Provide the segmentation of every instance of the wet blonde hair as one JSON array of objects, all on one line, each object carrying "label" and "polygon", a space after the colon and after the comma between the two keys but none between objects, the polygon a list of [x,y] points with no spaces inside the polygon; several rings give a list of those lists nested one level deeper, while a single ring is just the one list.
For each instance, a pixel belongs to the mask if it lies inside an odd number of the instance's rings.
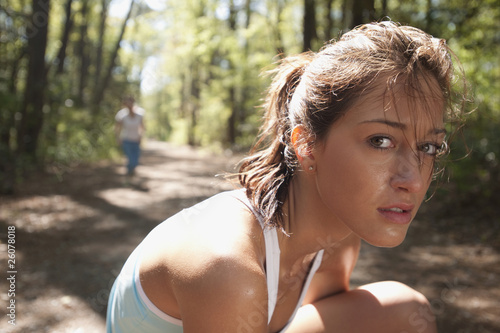
[{"label": "wet blonde hair", "polygon": [[297,156],[292,145],[290,135],[294,127],[300,124],[315,141],[324,139],[332,124],[342,116],[353,104],[361,94],[372,87],[377,78],[387,78],[387,91],[394,91],[395,85],[403,82],[404,92],[410,96],[417,97],[430,92],[421,86],[433,78],[440,88],[435,97],[444,101],[446,118],[448,122],[458,119],[463,112],[463,103],[457,103],[452,94],[452,83],[454,79],[454,69],[451,52],[443,39],[435,38],[416,28],[388,21],[363,25],[344,34],[338,41],[327,44],[318,53],[308,52],[282,59],[276,69],[271,72],[273,79],[268,91],[264,106],[265,114],[265,122],[261,129],[261,134],[250,155],[242,161],[238,175],[240,183],[246,190],[248,198],[263,217],[269,226],[283,228],[282,206],[287,198],[289,184],[298,166]]}]

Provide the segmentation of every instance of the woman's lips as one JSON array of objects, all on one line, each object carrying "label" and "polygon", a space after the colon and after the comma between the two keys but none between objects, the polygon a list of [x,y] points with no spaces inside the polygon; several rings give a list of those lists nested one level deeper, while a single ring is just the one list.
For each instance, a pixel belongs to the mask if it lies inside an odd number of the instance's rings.
[{"label": "woman's lips", "polygon": [[402,204],[400,205],[396,205],[388,207],[380,208],[378,210],[379,213],[387,219],[394,223],[401,224],[407,224],[411,222],[412,218],[412,213],[413,205]]}]

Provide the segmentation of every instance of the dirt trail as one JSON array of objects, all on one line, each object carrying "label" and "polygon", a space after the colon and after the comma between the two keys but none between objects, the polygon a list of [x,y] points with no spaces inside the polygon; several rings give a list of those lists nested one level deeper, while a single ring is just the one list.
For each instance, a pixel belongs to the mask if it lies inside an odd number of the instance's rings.
[{"label": "dirt trail", "polygon": [[[169,216],[220,191],[233,188],[226,181],[213,176],[231,170],[238,158],[232,156],[222,156],[160,142],[147,141],[136,177],[131,184],[124,184],[124,169],[121,165],[105,163],[91,166],[75,168],[60,181],[56,177],[45,175],[30,180],[13,197],[0,197],[0,261],[3,277],[7,270],[7,226],[16,226],[16,298],[8,297],[9,281],[4,278],[0,280],[0,303],[3,310],[12,298],[16,303],[16,326],[9,325],[7,315],[0,319],[0,332],[104,332],[106,304],[111,284],[129,253],[152,228]],[[441,333],[465,333],[500,332],[500,248],[479,242],[458,242],[436,228],[436,222],[428,218],[424,211],[423,217],[415,221],[404,244],[396,249],[378,249],[364,244],[358,265],[353,275],[353,285],[359,285],[382,279],[390,279],[402,281],[422,291],[430,300],[437,315]],[[423,327],[426,322],[414,322],[417,328]]]}]

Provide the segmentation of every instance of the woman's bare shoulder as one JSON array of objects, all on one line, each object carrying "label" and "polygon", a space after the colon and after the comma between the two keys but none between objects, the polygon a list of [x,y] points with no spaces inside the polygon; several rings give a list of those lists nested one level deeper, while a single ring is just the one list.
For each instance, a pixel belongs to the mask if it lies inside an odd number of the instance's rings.
[{"label": "woman's bare shoulder", "polygon": [[[264,269],[265,251],[261,226],[246,206],[234,198],[227,196],[218,196],[184,211],[170,221],[148,238],[146,250],[141,266],[141,277],[149,276],[152,282],[160,277],[161,283],[149,283],[163,288],[154,288],[156,295],[149,297],[157,300],[156,304],[175,316],[182,317],[183,323],[196,331],[204,328],[192,326],[200,322],[208,323],[212,321],[214,329],[224,321],[230,330],[236,329],[237,322],[228,319],[244,316],[260,300],[266,304],[267,294],[266,274]],[[214,307],[218,307],[218,311],[213,311]],[[160,296],[161,291],[166,294]]]},{"label": "woman's bare shoulder", "polygon": [[235,197],[228,195],[218,195],[185,210],[163,223],[162,227],[151,234],[146,240],[146,246],[144,258],[158,268],[162,267],[179,278],[187,279],[210,271],[216,265],[227,263],[237,264],[240,260],[242,265],[246,265],[248,269],[263,269],[265,254],[261,227],[255,217],[245,205]]}]

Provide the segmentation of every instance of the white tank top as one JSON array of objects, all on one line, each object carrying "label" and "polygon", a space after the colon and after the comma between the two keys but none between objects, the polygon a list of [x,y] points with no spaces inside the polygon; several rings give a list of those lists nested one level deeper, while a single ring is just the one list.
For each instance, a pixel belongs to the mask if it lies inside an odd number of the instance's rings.
[{"label": "white tank top", "polygon": [[[136,317],[141,318],[142,322],[136,325],[148,325],[148,332],[182,332],[182,321],[163,312],[152,303],[145,293],[141,285],[139,275],[139,269],[141,257],[141,250],[144,246],[139,245],[129,257],[116,281],[110,296],[110,301],[108,307],[108,332],[134,332],[141,327],[132,328],[133,324],[129,321],[122,324],[122,321]],[[266,272],[268,295],[268,325],[271,320],[275,309],[278,297],[279,272],[280,264],[280,252],[276,228],[270,228],[265,226],[261,215],[256,212],[246,197],[244,190],[237,190],[220,193],[216,196],[232,196],[240,201],[251,210],[258,220],[263,230],[266,254]],[[295,309],[287,324],[280,332],[285,332],[301,305],[313,277],[321,263],[324,250],[320,250],[315,256],[306,279],[299,299]],[[171,218],[182,218],[187,220],[200,206],[208,204],[206,201],[180,212]],[[162,232],[162,228],[168,220],[155,227],[151,233]],[[116,306],[121,307],[118,312]]]}]

